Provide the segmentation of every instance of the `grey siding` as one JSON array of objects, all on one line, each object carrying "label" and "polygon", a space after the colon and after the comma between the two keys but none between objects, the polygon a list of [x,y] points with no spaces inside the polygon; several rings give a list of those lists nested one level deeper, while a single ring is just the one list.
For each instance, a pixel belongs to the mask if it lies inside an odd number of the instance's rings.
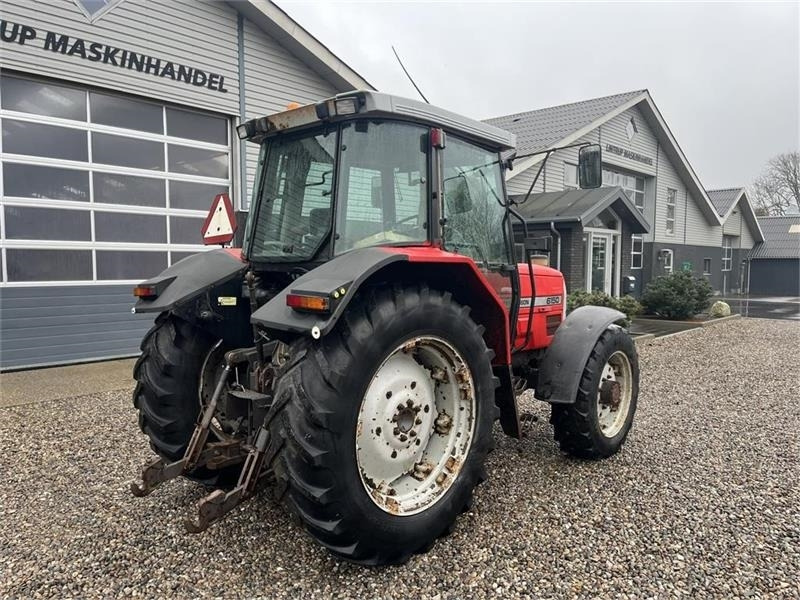
[{"label": "grey siding", "polygon": [[[655,135],[643,117],[638,107],[632,107],[603,124],[600,128],[600,142],[603,148],[603,157],[604,163],[616,166],[626,170],[652,176],[656,174],[656,150],[658,143]],[[651,165],[606,151],[606,144],[611,144],[652,159]],[[627,125],[631,118],[634,119],[638,132],[630,142],[626,132]]]},{"label": "grey siding", "polygon": [[741,201],[731,213],[728,218],[724,223],[722,229],[724,235],[727,235],[739,237],[741,233],[741,240],[734,242],[734,246],[749,249],[755,245],[755,240],[746,219],[742,218]]},{"label": "grey siding", "polygon": [[[310,103],[335,95],[339,91],[330,83],[323,79],[298,59],[289,53],[274,40],[267,36],[250,21],[245,19],[244,28],[245,104],[246,112],[245,118],[254,118],[284,110],[289,102]],[[249,196],[252,192],[259,148],[256,144],[248,143],[246,147],[247,163],[247,184],[246,189]]]},{"label": "grey siding", "polygon": [[130,285],[100,285],[96,286],[33,287],[4,288],[0,293],[0,369],[84,361],[88,359],[138,355],[139,342],[153,321],[153,315],[132,315],[133,299]]},{"label": "grey siding", "polygon": [[[50,77],[67,78],[71,81],[203,108],[229,114],[238,113],[237,12],[226,3],[203,0],[125,0],[91,24],[73,0],[49,0],[40,3],[29,0],[2,0],[3,20],[34,26],[38,31],[38,37],[24,44],[4,43],[0,55],[0,66]],[[175,81],[102,62],[94,62],[44,49],[46,31],[121,48],[225,76],[226,93]]]},{"label": "grey siding", "polygon": [[[673,271],[682,270],[684,261],[691,264],[690,270],[694,275],[706,277],[716,293],[723,293],[723,288],[729,292],[733,289],[738,289],[740,260],[741,255],[734,249],[732,259],[732,272],[721,272],[722,258],[722,248],[718,247],[663,243],[647,243],[645,247],[643,278],[645,282],[650,281],[656,277],[666,274],[662,261],[658,260],[659,251],[663,249],[671,249],[673,253]],[[703,263],[706,258],[711,259],[711,271],[708,276],[703,273]]]}]

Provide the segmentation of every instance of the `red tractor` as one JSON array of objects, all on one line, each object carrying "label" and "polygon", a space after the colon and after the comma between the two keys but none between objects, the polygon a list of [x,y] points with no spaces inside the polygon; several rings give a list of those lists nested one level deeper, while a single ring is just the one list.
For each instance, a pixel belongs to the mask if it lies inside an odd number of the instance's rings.
[{"label": "red tractor", "polygon": [[[493,444],[493,424],[497,419],[506,435],[521,436],[516,397],[527,388],[552,407],[551,420],[559,446],[573,456],[595,460],[617,453],[630,429],[637,401],[639,370],[634,343],[619,323],[625,315],[607,308],[585,307],[566,314],[566,289],[560,272],[531,262],[531,254],[549,250],[547,242],[527,236],[525,224],[505,193],[504,171],[512,167],[513,134],[420,102],[359,90],[242,124],[238,136],[261,147],[243,247],[215,250],[188,257],[135,288],[136,311],[159,314],[141,345],[142,353],[134,369],[139,424],[158,456],[146,466],[132,493],[142,497],[166,480],[182,475],[215,488],[186,523],[188,531],[202,531],[265,484],[318,542],[343,559],[366,564],[400,563],[432,546],[470,505],[474,487],[486,478],[484,461]],[[583,188],[600,185],[600,147],[585,145],[580,150],[579,172]]]}]

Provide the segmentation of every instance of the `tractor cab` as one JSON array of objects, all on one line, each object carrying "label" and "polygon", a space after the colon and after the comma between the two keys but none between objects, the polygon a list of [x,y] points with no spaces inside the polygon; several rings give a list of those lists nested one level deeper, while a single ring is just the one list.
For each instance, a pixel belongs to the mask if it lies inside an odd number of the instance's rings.
[{"label": "tractor cab", "polygon": [[[258,168],[242,254],[259,269],[322,263],[348,252],[369,247],[429,247],[471,258],[485,272],[498,272],[500,266],[512,264],[510,230],[505,197],[502,153],[514,148],[514,135],[422,103],[371,92],[356,92],[239,125],[239,136],[260,145]],[[507,272],[497,291],[510,299],[511,283]]]}]

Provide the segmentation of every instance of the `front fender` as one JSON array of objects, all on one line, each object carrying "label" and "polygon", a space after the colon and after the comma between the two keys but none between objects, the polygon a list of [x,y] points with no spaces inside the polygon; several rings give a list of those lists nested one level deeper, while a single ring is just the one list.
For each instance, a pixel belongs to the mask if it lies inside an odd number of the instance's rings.
[{"label": "front fender", "polygon": [[591,306],[583,306],[571,312],[559,327],[539,366],[535,395],[537,399],[552,403],[570,404],[575,402],[581,377],[592,350],[603,332],[614,322],[627,318],[624,314],[616,310],[605,307]]}]

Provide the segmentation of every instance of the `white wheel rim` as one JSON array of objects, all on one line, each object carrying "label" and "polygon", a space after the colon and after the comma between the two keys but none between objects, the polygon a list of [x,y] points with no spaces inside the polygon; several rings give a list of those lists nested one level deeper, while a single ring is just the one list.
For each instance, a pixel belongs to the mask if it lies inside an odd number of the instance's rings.
[{"label": "white wheel rim", "polygon": [[625,353],[620,350],[611,355],[603,368],[597,393],[597,411],[598,421],[601,431],[605,437],[613,438],[621,431],[627,419],[632,397],[632,371],[629,359]]},{"label": "white wheel rim", "polygon": [[473,436],[476,401],[472,373],[458,351],[441,338],[430,336],[414,337],[395,348],[376,371],[367,389],[359,410],[356,433],[356,457],[361,481],[373,502],[384,511],[399,516],[413,515],[425,510],[440,500],[455,481],[469,452]]}]

